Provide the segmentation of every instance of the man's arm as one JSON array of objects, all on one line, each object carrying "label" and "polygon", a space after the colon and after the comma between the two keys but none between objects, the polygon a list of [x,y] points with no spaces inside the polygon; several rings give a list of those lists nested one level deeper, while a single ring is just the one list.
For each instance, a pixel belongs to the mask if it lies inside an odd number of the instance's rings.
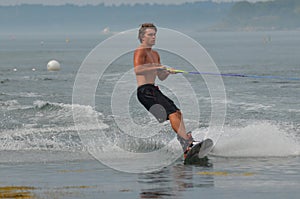
[{"label": "man's arm", "polygon": [[164,80],[169,76],[170,72],[167,70],[159,70],[157,73],[157,75],[159,79],[159,80],[163,81]]},{"label": "man's arm", "polygon": [[156,55],[158,58],[159,63],[160,67],[160,70],[158,70],[157,75],[159,79],[159,80],[163,81],[170,75],[168,74],[172,74],[173,73],[169,70],[165,70],[168,68],[166,67],[161,65],[160,61],[160,57],[158,53],[155,51]]}]

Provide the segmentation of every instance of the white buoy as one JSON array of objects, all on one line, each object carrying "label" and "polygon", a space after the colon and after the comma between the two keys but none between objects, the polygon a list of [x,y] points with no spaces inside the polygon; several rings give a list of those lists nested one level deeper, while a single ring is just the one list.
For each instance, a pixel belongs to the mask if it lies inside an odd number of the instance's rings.
[{"label": "white buoy", "polygon": [[107,27],[103,29],[102,33],[105,34],[109,34],[110,33],[110,29],[111,28]]},{"label": "white buoy", "polygon": [[47,67],[48,71],[59,71],[60,69],[60,63],[59,62],[55,60],[52,60],[48,62]]}]

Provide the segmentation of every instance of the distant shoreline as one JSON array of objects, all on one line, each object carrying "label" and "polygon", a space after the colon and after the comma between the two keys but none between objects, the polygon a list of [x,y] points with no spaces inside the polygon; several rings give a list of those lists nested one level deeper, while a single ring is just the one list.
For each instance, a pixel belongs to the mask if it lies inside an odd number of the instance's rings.
[{"label": "distant shoreline", "polygon": [[143,4],[129,5],[122,4],[118,6],[108,6],[103,4],[97,5],[89,5],[81,6],[68,4],[57,6],[47,6],[39,4],[25,4],[13,6],[0,6],[0,16],[1,32],[15,33],[20,32],[36,33],[51,32],[80,32],[84,33],[89,32],[101,32],[107,28],[114,32],[122,31],[138,27],[142,22],[152,22],[161,27],[175,29],[181,31],[185,30],[191,31],[261,31],[300,30],[300,1],[296,0],[276,0],[273,1],[250,3],[246,1],[238,2],[225,2],[219,3],[207,1],[203,2],[187,3],[176,5]]}]

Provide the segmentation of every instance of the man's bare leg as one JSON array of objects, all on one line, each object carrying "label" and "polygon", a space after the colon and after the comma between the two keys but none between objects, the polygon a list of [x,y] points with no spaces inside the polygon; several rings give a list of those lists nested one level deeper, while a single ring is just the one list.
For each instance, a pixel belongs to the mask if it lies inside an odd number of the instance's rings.
[{"label": "man's bare leg", "polygon": [[184,153],[186,153],[186,152],[193,141],[193,139],[191,133],[192,132],[187,133],[186,130],[183,120],[182,114],[180,111],[176,111],[176,112],[169,115],[169,119],[172,127],[173,129],[177,134],[177,138],[181,145]]},{"label": "man's bare leg", "polygon": [[187,134],[185,126],[183,120],[182,113],[179,111],[177,111],[169,115],[169,119],[172,127],[175,132],[182,138],[186,140],[190,140],[191,135],[189,133],[189,135]]}]

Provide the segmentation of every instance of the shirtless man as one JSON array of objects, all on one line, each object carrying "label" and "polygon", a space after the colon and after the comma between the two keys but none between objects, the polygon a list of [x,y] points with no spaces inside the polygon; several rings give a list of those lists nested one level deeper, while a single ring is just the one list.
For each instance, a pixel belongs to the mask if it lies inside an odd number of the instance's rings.
[{"label": "shirtless man", "polygon": [[160,57],[157,51],[153,50],[152,47],[155,44],[157,28],[153,24],[147,23],[140,26],[138,37],[141,44],[134,52],[134,69],[136,76],[138,87],[137,91],[137,95],[138,99],[144,107],[154,115],[159,122],[163,122],[169,120],[173,129],[177,133],[177,137],[181,144],[185,155],[189,151],[192,145],[193,139],[190,132],[188,134],[186,131],[181,111],[177,108],[173,101],[163,94],[155,84],[156,77],[162,81],[166,79],[170,74],[176,74],[171,70],[166,70],[166,67],[162,66],[160,62]]}]

